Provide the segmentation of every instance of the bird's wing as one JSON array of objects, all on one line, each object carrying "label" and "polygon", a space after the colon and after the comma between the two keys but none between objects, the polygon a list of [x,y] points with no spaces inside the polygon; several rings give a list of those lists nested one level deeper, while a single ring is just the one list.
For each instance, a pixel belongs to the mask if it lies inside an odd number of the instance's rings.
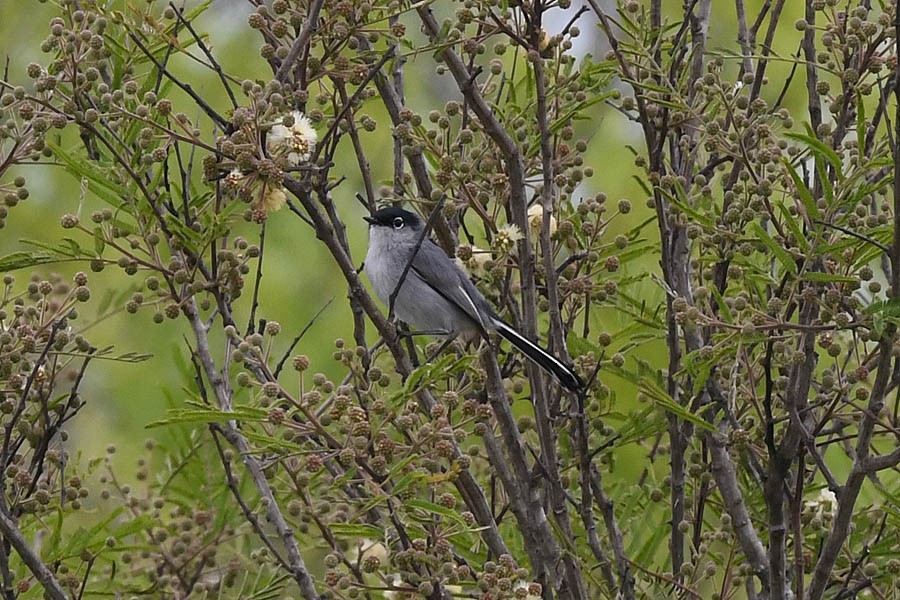
[{"label": "bird's wing", "polygon": [[425,239],[413,260],[411,270],[437,293],[475,321],[483,332],[494,328],[491,323],[494,312],[487,301],[456,263],[447,256],[442,249],[428,239]]}]

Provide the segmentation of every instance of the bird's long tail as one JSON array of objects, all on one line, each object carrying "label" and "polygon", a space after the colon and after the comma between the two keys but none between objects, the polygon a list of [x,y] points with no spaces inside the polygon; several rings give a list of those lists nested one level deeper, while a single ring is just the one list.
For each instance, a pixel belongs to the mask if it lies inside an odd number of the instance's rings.
[{"label": "bird's long tail", "polygon": [[505,339],[532,361],[557,379],[563,387],[573,392],[581,392],[584,387],[584,382],[573,370],[547,351],[523,336],[508,324],[496,319],[495,323],[496,331]]}]

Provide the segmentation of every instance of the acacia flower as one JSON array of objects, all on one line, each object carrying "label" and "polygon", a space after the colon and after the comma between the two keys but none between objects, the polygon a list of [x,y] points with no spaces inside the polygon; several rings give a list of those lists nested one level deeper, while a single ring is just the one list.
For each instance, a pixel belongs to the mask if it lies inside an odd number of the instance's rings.
[{"label": "acacia flower", "polygon": [[508,224],[499,228],[493,240],[493,246],[499,254],[509,254],[514,248],[516,243],[523,238],[523,234],[515,224]]},{"label": "acacia flower", "polygon": [[302,112],[294,110],[290,116],[293,122],[289,127],[282,123],[278,123],[272,126],[267,136],[266,144],[269,154],[275,157],[282,156],[286,157],[287,163],[292,166],[297,166],[301,163],[309,161],[317,140],[317,133],[310,121]]},{"label": "acacia flower", "polygon": [[[533,238],[537,239],[541,229],[543,217],[543,207],[539,204],[534,204],[527,210],[527,218],[529,225],[529,230]],[[555,217],[551,213],[549,222],[550,236],[554,235],[557,229],[557,222]]]},{"label": "acacia flower", "polygon": [[286,194],[281,188],[271,184],[264,184],[261,189],[254,204],[254,208],[264,211],[268,213],[280,210],[286,204]]},{"label": "acacia flower", "polygon": [[816,499],[804,503],[805,508],[821,521],[833,518],[838,506],[836,495],[830,489],[823,488]]}]

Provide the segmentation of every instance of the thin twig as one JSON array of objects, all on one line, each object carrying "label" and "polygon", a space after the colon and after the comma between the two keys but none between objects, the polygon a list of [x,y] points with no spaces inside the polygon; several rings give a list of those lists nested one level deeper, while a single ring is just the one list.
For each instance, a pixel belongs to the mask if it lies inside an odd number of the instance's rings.
[{"label": "thin twig", "polygon": [[[222,434],[238,452],[260,496],[264,501],[267,518],[275,529],[285,549],[287,569],[298,586],[305,600],[318,600],[318,594],[315,589],[314,581],[305,564],[296,537],[284,517],[259,461],[252,453],[249,443],[233,421],[229,421],[221,430]],[[206,330],[202,319],[192,298],[188,298],[183,306],[183,312],[190,322],[196,344],[195,351],[205,376],[213,392],[217,406],[221,410],[229,412],[233,409],[233,399],[230,382],[218,369],[212,357]]]},{"label": "thin twig", "polygon": [[336,297],[332,296],[313,316],[307,323],[297,336],[293,340],[278,363],[273,373],[276,380],[284,366],[284,365],[296,346],[315,323],[319,317],[331,304]]},{"label": "thin twig", "polygon": [[256,330],[256,315],[259,305],[259,295],[263,273],[263,260],[265,248],[265,243],[266,223],[264,222],[260,225],[259,238],[259,254],[257,258],[257,265],[251,302],[251,308],[246,329],[247,334],[253,334]]},{"label": "thin twig", "polygon": [[231,467],[231,460],[227,457],[220,441],[220,436],[224,436],[224,432],[218,424],[209,424],[210,431],[226,477],[226,484],[239,506],[244,516],[265,546],[271,551],[275,560],[286,570],[290,570],[290,566],[280,552],[269,539],[269,534],[262,525],[254,511],[248,505],[242,495],[236,478]]},{"label": "thin twig", "polygon": [[[342,99],[343,106],[338,114],[333,120],[328,130],[322,137],[323,142],[331,139],[337,130],[341,122],[347,115],[365,91],[367,86],[376,76],[381,68],[392,56],[390,51],[384,53],[377,63],[374,66],[370,67],[366,77],[360,84],[352,96],[347,100]],[[317,150],[325,145],[320,144]]]},{"label": "thin twig", "polygon": [[319,14],[324,4],[324,0],[313,0],[310,4],[305,23],[299,34],[292,45],[288,53],[275,74],[275,79],[281,82],[286,81],[287,77],[297,60],[308,44],[313,34],[318,28]]},{"label": "thin twig", "polygon": [[874,239],[839,225],[820,220],[813,220],[813,222],[842,232],[853,237],[870,244],[878,248],[887,255],[890,256],[892,250],[888,246]]},{"label": "thin twig", "polygon": [[198,107],[224,131],[230,133],[233,129],[232,124],[222,116],[193,89],[191,85],[184,82],[167,70],[165,66],[154,56],[135,33],[129,32],[129,37],[138,47],[151,62],[175,84],[191,97]]},{"label": "thin twig", "polygon": [[40,584],[44,593],[53,600],[69,600],[61,585],[49,568],[45,565],[18,528],[15,522],[4,508],[0,513],[0,532],[5,540],[15,549],[22,561]]},{"label": "thin twig", "polygon": [[206,44],[204,42],[202,37],[194,29],[190,21],[184,18],[182,9],[178,8],[172,1],[168,4],[175,12],[177,18],[187,29],[191,34],[199,47],[209,61],[210,65],[218,76],[231,102],[233,108],[237,108],[239,105],[230,85],[227,77]]}]

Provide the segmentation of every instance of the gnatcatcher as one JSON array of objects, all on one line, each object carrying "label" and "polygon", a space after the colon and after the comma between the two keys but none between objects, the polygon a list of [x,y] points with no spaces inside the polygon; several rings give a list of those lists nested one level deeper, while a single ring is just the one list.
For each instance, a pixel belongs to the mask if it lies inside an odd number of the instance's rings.
[{"label": "gnatcatcher", "polygon": [[502,320],[460,267],[426,236],[416,249],[424,228],[423,221],[415,214],[397,207],[387,207],[364,219],[369,223],[369,247],[365,262],[365,270],[376,294],[385,304],[389,304],[407,265],[411,264],[394,299],[393,310],[399,318],[424,333],[435,335],[472,337],[477,334],[486,337],[488,332],[495,331],[535,363],[553,376],[567,389],[578,393],[585,387],[582,379],[568,366],[544,349],[529,340]]}]

